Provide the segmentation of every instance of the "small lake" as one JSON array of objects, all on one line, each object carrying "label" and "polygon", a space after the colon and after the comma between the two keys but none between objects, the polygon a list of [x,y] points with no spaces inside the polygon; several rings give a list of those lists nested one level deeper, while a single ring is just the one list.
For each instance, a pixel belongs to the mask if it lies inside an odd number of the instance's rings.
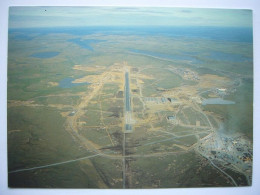
[{"label": "small lake", "polygon": [[210,98],[203,100],[202,105],[224,105],[235,104],[235,102],[233,101],[228,100],[224,100],[220,98]]},{"label": "small lake", "polygon": [[30,56],[30,57],[41,58],[51,58],[56,56],[59,55],[60,52],[38,52],[40,53],[35,53]]},{"label": "small lake", "polygon": [[100,42],[104,42],[104,40],[100,40],[90,39],[83,40],[79,38],[74,38],[76,39],[71,39],[67,41],[70,42],[74,43],[78,45],[82,48],[87,49],[91,51],[95,51],[94,50],[92,46],[92,44],[96,44]]},{"label": "small lake", "polygon": [[62,79],[59,83],[59,87],[64,88],[69,88],[77,86],[87,85],[91,83],[86,82],[84,83],[74,83],[72,82],[76,79],[72,78],[66,78]]},{"label": "small lake", "polygon": [[201,62],[202,61],[198,60],[195,58],[189,55],[183,54],[185,55],[170,54],[172,55],[160,53],[149,51],[142,50],[130,49],[129,51],[133,53],[141,54],[144,55],[153,57],[158,58],[169,60],[181,60],[190,61],[194,64],[200,64]]}]

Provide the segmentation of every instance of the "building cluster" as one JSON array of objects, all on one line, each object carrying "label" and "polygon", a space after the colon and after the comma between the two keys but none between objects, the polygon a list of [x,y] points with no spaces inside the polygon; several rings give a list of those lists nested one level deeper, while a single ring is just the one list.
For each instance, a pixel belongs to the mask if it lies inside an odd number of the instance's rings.
[{"label": "building cluster", "polygon": [[181,68],[177,68],[176,70],[175,68],[175,72],[183,77],[184,79],[189,80],[200,80],[198,74],[188,69]]},{"label": "building cluster", "polygon": [[214,91],[214,93],[218,96],[223,98],[225,96],[235,92],[236,90],[236,88],[215,88]]},{"label": "building cluster", "polygon": [[72,110],[74,111],[70,112],[68,116],[74,116],[76,114],[77,110]]},{"label": "building cluster", "polygon": [[168,122],[176,125],[177,123],[178,125],[178,122],[177,117],[173,115],[170,115],[166,117],[166,118]]},{"label": "building cluster", "polygon": [[199,152],[203,154],[209,158],[209,159],[224,163],[225,166],[234,165],[239,168],[240,171],[246,172],[251,169],[252,165],[253,156],[250,147],[247,142],[247,141],[244,140],[242,136],[234,138],[230,137],[221,137],[217,135],[215,136],[217,137],[209,137],[207,143],[209,144],[205,145],[201,143],[198,147]]},{"label": "building cluster", "polygon": [[214,91],[216,95],[220,96],[221,97],[222,97],[228,94],[228,90],[225,88],[216,88]]}]

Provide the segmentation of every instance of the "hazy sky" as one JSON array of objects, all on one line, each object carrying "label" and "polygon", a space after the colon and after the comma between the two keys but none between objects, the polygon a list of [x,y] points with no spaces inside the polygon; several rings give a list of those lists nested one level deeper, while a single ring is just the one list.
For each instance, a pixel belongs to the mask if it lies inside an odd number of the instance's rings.
[{"label": "hazy sky", "polygon": [[252,27],[252,12],[249,10],[211,9],[200,9],[178,8],[168,8],[124,7],[35,7],[10,7],[9,12],[9,28],[47,27],[66,26],[103,26],[112,25],[114,26],[127,25],[131,26],[136,25],[156,25],[179,26],[224,26],[247,27]]}]

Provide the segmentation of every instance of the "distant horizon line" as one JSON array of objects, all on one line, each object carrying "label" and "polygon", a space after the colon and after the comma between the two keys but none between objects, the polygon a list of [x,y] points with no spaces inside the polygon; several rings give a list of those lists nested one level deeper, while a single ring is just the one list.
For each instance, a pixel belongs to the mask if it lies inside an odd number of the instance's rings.
[{"label": "distant horizon line", "polygon": [[53,26],[29,27],[8,27],[8,30],[27,29],[43,29],[50,28],[48,29],[57,28],[89,28],[108,27],[114,28],[118,27],[129,28],[134,28],[138,27],[147,28],[165,27],[170,28],[207,28],[232,28],[249,29],[253,29],[253,26],[212,26],[194,25],[190,26],[180,25],[179,26],[175,25],[128,25],[130,26],[126,25],[90,25],[86,26]]}]

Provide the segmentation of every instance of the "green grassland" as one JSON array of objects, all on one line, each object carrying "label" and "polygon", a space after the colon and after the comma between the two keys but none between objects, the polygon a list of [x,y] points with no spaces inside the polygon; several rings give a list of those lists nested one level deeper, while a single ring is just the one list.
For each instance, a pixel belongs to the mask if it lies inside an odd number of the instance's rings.
[{"label": "green grassland", "polygon": [[[91,93],[90,85],[75,86],[68,88],[61,88],[58,84],[64,78],[79,78],[89,75],[97,75],[107,70],[100,70],[87,72],[73,69],[76,64],[88,67],[100,66],[108,68],[115,63],[126,61],[133,68],[138,68],[140,74],[144,74],[152,79],[143,78],[142,91],[144,97],[162,97],[162,89],[168,90],[185,85],[193,85],[198,82],[185,80],[175,73],[169,71],[169,67],[189,68],[200,75],[211,74],[229,77],[232,81],[239,76],[242,82],[235,91],[224,98],[237,102],[235,105],[214,105],[200,106],[204,110],[212,113],[209,119],[215,128],[219,125],[212,116],[216,116],[223,121],[227,132],[231,133],[242,132],[252,139],[253,133],[253,118],[252,114],[253,106],[253,62],[249,60],[233,61],[211,58],[211,51],[240,55],[246,58],[252,58],[252,44],[244,43],[216,41],[196,38],[170,37],[155,35],[146,36],[130,35],[113,35],[93,34],[83,36],[61,33],[52,34],[29,34],[29,40],[17,39],[11,33],[9,37],[8,52],[8,88],[7,92],[8,108],[7,118],[8,128],[8,171],[34,167],[56,163],[93,155],[80,144],[66,129],[68,125],[66,119],[61,112],[70,112],[82,101],[82,94]],[[194,132],[194,128],[173,125],[165,118],[169,115],[176,115],[171,111],[162,111],[155,113],[147,109],[143,116],[142,112],[143,106],[137,93],[132,92],[133,115],[135,119],[145,119],[149,114],[155,115],[156,120],[143,125],[134,127],[133,133],[126,136],[130,141],[126,142],[127,151],[135,157],[126,157],[126,163],[129,168],[127,178],[127,185],[131,188],[157,188],[190,187],[232,186],[229,180],[217,170],[204,158],[192,150],[185,150],[176,145],[189,147],[198,141],[195,135],[185,136]],[[54,188],[122,188],[122,158],[110,158],[100,155],[92,158],[55,166],[9,174],[9,187]],[[107,82],[84,108],[84,115],[77,121],[80,125],[78,131],[80,135],[97,145],[102,152],[122,155],[122,148],[124,116],[124,97],[118,95],[120,89],[118,83]],[[205,116],[188,107],[177,114],[177,118],[184,124],[195,125],[199,119],[201,126],[209,126]],[[188,60],[174,59],[160,59],[150,56],[133,53],[130,49],[135,49],[169,55],[188,55],[199,61],[195,63]],[[104,40],[102,42],[90,44],[94,51],[82,47],[68,40],[76,38]],[[38,58],[30,56],[39,52],[60,52],[57,56],[50,58]],[[12,105],[12,100],[34,101],[34,105]],[[144,155],[155,153],[159,156],[148,157]],[[201,133],[199,137],[205,137],[208,133]],[[50,106],[62,104],[61,108]],[[229,171],[235,177],[239,174]],[[163,156],[159,153],[168,153]]]},{"label": "green grassland", "polygon": [[[79,144],[73,139],[70,134],[65,131],[64,126],[64,120],[59,113],[54,109],[42,107],[32,108],[26,107],[8,108],[8,170],[11,171],[22,168],[28,168],[61,162],[91,155],[86,151],[81,149]],[[98,181],[94,181],[94,177],[87,178],[84,172],[80,171],[79,165],[76,163],[66,165],[56,166],[51,168],[35,169],[37,170],[14,173],[9,174],[9,187],[48,187],[61,188],[86,186],[95,187]]]},{"label": "green grassland", "polygon": [[143,109],[143,105],[140,99],[135,97],[133,99],[133,112],[137,113],[141,113]]},{"label": "green grassland", "polygon": [[154,78],[153,82],[154,81],[152,86],[156,87],[165,88],[163,89],[168,89],[180,86],[182,81],[181,77],[180,76],[173,73],[165,69],[155,68],[150,68],[152,69],[145,70],[145,74],[146,74]]},{"label": "green grassland", "polygon": [[[215,186],[229,186],[230,184],[223,176],[216,171],[211,170],[211,167],[202,159],[197,155],[193,152],[189,153],[186,153],[175,155],[160,157],[146,158],[142,158],[136,159],[130,163],[133,170],[132,182],[133,188],[161,188],[184,187],[206,187],[211,186],[212,182],[213,182]],[[152,167],[153,172],[149,171]],[[200,177],[195,176],[199,173]]]},{"label": "green grassland", "polygon": [[[47,163],[55,161],[64,160],[77,157],[85,153],[79,150],[79,146],[64,129],[64,120],[59,113],[55,109],[40,107],[35,108],[23,107],[19,107],[15,108],[8,108],[8,140],[9,170],[13,170],[18,167],[29,166],[36,166]],[[20,130],[18,131],[11,132],[14,130]],[[66,141],[64,144],[64,139]]]},{"label": "green grassland", "polygon": [[203,126],[209,126],[209,124],[205,116],[202,114],[198,112],[191,108],[187,108],[183,109],[183,111],[185,115],[187,118],[187,120],[191,123],[189,124],[196,125],[196,121],[200,121],[200,125]]},{"label": "green grassland", "polygon": [[94,166],[97,171],[104,182],[106,184],[107,188],[122,188],[122,161],[120,160],[115,160],[107,158],[97,157],[92,160]]},{"label": "green grassland", "polygon": [[100,111],[97,111],[89,110],[87,111],[86,111],[84,115],[80,118],[80,121],[84,121],[86,124],[86,126],[92,126],[101,125],[101,116],[100,118],[101,114]]},{"label": "green grassland", "polygon": [[99,145],[100,147],[104,147],[112,145],[111,144],[109,138],[106,133],[105,128],[82,128],[81,132],[80,130],[80,134],[81,134],[87,138],[89,140],[94,143]]},{"label": "green grassland", "polygon": [[67,95],[69,96],[63,95],[65,96],[57,96],[41,97],[37,97],[33,99],[32,99],[35,103],[40,104],[42,104],[46,106],[50,104],[59,104],[71,106],[77,105],[79,103],[80,97],[76,95]]},{"label": "green grassland", "polygon": [[228,100],[229,99],[236,102],[236,104],[234,105],[206,105],[203,109],[207,110],[205,111],[210,111],[220,115],[222,117],[226,132],[231,134],[237,132],[239,132],[247,135],[251,140],[253,136],[253,93],[253,89],[252,80],[250,79],[244,81],[234,94],[228,96]]},{"label": "green grassland", "polygon": [[9,175],[9,187],[30,188],[43,188],[41,187],[50,188],[82,188],[83,185],[86,188],[98,188],[102,180],[99,175],[97,171],[91,166],[87,164],[84,164],[80,162],[75,162],[70,164],[65,164],[53,167],[35,170],[26,172],[22,172]]}]

